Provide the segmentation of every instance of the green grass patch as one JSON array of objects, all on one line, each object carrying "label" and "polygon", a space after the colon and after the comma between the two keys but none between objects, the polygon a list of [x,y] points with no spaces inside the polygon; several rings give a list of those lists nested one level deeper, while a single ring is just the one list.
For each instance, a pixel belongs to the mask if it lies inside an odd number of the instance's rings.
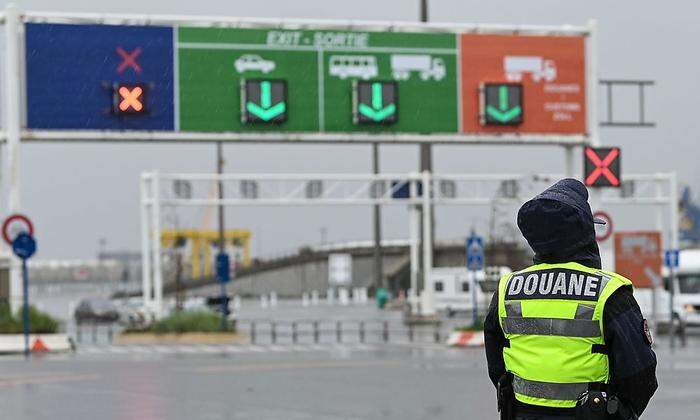
[{"label": "green grass patch", "polygon": [[483,331],[484,319],[481,318],[480,317],[475,325],[467,325],[459,326],[454,328],[454,331],[459,332],[468,332]]},{"label": "green grass patch", "polygon": [[136,329],[128,329],[124,332],[131,333],[146,333],[165,334],[172,333],[176,334],[197,332],[202,333],[206,333],[235,332],[235,327],[229,322],[222,326],[220,314],[208,311],[181,311],[155,322],[144,328]]},{"label": "green grass patch", "polygon": [[[30,329],[30,333],[37,334],[47,334],[59,332],[60,322],[49,315],[41,311],[30,305],[29,309]],[[11,312],[8,304],[0,304],[0,334],[23,334],[22,307],[13,315]]]}]

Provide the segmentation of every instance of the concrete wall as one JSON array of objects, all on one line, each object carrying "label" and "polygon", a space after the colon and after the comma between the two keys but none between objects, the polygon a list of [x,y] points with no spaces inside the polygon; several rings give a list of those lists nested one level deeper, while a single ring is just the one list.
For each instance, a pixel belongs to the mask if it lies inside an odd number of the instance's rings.
[{"label": "concrete wall", "polygon": [[[277,293],[279,297],[299,297],[302,293],[317,290],[321,295],[325,295],[326,291],[329,287],[328,280],[328,260],[326,255],[325,258],[317,258],[273,269],[243,274],[233,280],[228,286],[229,293],[237,294],[245,296],[258,296],[262,294],[267,294],[273,291]],[[373,258],[370,254],[353,256],[352,271],[352,284],[346,287],[370,287],[373,281]],[[194,295],[203,295],[207,296],[218,294],[220,289],[218,285],[209,285],[203,287],[190,289],[187,294]],[[388,268],[394,267],[404,256],[400,255],[388,255],[384,257],[385,273]]]},{"label": "concrete wall", "polygon": [[[317,290],[323,296],[329,287],[328,280],[328,252],[313,252],[263,264],[240,273],[228,286],[229,293],[247,296],[257,296],[275,291],[280,297],[299,297],[302,293]],[[384,278],[392,281],[392,286],[397,289],[406,289],[409,283],[408,258],[408,249],[404,247],[392,247],[383,250],[383,260]],[[531,264],[531,254],[516,244],[496,244],[487,246],[485,252],[488,265],[507,266],[513,269],[519,269]],[[370,287],[373,282],[373,259],[372,250],[367,248],[346,250],[353,255],[353,281],[349,287]],[[463,245],[446,245],[438,247],[435,258],[435,267],[465,266],[465,250]],[[187,287],[189,295],[212,296],[220,293],[219,284],[209,284],[201,286],[192,283]]]}]

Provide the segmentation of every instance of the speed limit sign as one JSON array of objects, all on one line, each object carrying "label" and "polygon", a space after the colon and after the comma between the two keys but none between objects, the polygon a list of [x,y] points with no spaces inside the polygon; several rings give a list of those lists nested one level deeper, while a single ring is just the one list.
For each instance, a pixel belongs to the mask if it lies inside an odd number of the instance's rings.
[{"label": "speed limit sign", "polygon": [[34,233],[34,228],[30,219],[24,215],[20,214],[13,214],[5,219],[2,226],[2,234],[3,238],[8,245],[12,245],[16,237],[23,232],[27,233],[32,237]]}]

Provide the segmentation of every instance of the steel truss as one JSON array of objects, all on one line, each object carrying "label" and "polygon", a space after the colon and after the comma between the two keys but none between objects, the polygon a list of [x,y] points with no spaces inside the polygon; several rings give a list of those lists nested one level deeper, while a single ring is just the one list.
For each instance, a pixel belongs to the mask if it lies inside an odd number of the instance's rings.
[{"label": "steel truss", "polygon": [[[563,176],[557,175],[480,174],[432,174],[426,171],[422,173],[365,174],[197,174],[148,172],[141,175],[141,201],[143,289],[144,303],[158,315],[162,313],[163,284],[162,252],[160,243],[162,214],[163,207],[230,206],[347,206],[405,205],[409,207],[410,256],[412,290],[417,290],[420,215],[416,208],[423,207],[423,234],[429,238],[431,234],[431,208],[436,205],[486,206],[498,204],[518,206]],[[627,175],[622,188],[605,190],[598,194],[592,194],[592,207],[597,209],[601,205],[644,205],[653,206],[660,211],[668,207],[670,217],[669,228],[671,246],[678,247],[678,207],[676,173],[655,174]],[[433,251],[431,241],[423,241],[424,292],[433,290],[430,279]],[[227,198],[219,199],[210,191],[221,180]]]}]

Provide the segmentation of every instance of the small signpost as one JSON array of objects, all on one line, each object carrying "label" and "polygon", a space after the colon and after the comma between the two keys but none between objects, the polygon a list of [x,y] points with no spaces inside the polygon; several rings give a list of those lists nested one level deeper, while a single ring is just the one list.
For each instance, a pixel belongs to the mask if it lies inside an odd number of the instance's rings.
[{"label": "small signpost", "polygon": [[18,213],[7,218],[4,222],[2,228],[2,235],[5,241],[11,246],[14,253],[22,262],[23,294],[23,318],[24,352],[26,358],[30,353],[29,336],[30,330],[29,307],[28,282],[27,259],[33,256],[36,250],[36,242],[33,236],[34,229],[32,222],[25,216]]},{"label": "small signpost", "polygon": [[473,324],[475,327],[478,322],[478,310],[477,293],[476,289],[478,285],[477,278],[477,271],[483,270],[484,264],[484,255],[483,238],[472,233],[466,240],[466,261],[467,269],[471,272],[473,280],[471,286]]},{"label": "small signpost", "polygon": [[664,252],[664,264],[669,270],[669,285],[668,289],[669,291],[670,319],[669,323],[670,327],[670,344],[671,348],[675,348],[675,339],[674,316],[673,318],[674,310],[674,301],[676,277],[676,271],[679,265],[679,249],[671,249]]}]

